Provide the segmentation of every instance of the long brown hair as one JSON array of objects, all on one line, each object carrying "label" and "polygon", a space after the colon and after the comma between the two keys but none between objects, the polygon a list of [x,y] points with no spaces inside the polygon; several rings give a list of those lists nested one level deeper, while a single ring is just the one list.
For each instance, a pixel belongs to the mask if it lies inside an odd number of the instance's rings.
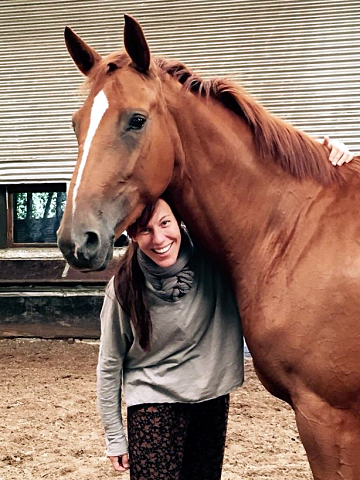
[{"label": "long brown hair", "polygon": [[[148,351],[150,347],[152,331],[152,323],[150,314],[146,300],[145,289],[145,278],[137,259],[138,243],[131,240],[127,249],[120,261],[118,270],[115,276],[115,291],[116,297],[125,313],[129,316],[134,326],[136,332],[139,338],[139,344],[144,351]],[[158,200],[151,204],[147,205],[138,219],[126,229],[132,240],[141,228],[145,228],[152,216]],[[174,210],[172,211],[180,226],[181,221]]]}]

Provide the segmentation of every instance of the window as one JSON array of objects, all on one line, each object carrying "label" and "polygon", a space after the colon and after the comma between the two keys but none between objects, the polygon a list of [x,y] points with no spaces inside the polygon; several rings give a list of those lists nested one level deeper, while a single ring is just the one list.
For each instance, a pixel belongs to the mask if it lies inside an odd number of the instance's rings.
[{"label": "window", "polygon": [[5,194],[7,207],[6,224],[6,239],[2,239],[1,245],[9,247],[26,246],[34,246],[55,245],[57,240],[56,233],[59,227],[65,206],[66,196],[66,184],[33,184],[31,185],[10,185],[5,188]]},{"label": "window", "polygon": [[[35,246],[55,246],[57,242],[57,233],[64,210],[66,199],[66,184],[30,184],[28,185],[12,185],[4,186],[0,185],[0,248],[14,247]],[[115,242],[115,247],[122,247],[128,245],[129,239],[125,231]]]}]

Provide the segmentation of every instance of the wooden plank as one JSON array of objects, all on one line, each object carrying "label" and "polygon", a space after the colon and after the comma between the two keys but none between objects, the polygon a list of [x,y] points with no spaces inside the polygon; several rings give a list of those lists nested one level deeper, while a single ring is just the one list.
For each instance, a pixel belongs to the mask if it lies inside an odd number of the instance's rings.
[{"label": "wooden plank", "polygon": [[118,268],[118,259],[112,260],[106,270],[83,273],[83,272],[67,267],[65,260],[44,259],[38,260],[18,260],[8,259],[0,260],[0,285],[33,284],[39,284],[48,283],[59,284],[63,283],[72,284],[92,284],[105,285]]},{"label": "wooden plank", "polygon": [[0,248],[4,248],[6,247],[7,237],[6,233],[7,231],[7,224],[6,203],[6,190],[4,186],[0,186]]},{"label": "wooden plank", "polygon": [[90,326],[86,325],[82,326],[70,326],[48,325],[37,323],[39,324],[27,324],[23,325],[15,324],[0,324],[0,338],[12,338],[19,337],[51,339],[69,338],[90,339],[98,339],[100,336],[100,329],[95,326]]}]

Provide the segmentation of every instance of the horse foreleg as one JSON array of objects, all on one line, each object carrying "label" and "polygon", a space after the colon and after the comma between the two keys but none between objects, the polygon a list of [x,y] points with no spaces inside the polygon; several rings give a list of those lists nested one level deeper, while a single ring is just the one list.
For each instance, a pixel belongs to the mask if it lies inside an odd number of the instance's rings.
[{"label": "horse foreleg", "polygon": [[294,407],[299,434],[307,454],[312,472],[315,480],[360,480],[360,425],[359,418],[354,411],[332,407],[326,402],[311,392],[308,392],[294,403]]}]

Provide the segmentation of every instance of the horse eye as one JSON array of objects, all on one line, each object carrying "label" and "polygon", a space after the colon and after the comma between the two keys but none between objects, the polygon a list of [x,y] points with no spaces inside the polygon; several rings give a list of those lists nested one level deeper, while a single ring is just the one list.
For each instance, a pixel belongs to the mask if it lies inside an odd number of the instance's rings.
[{"label": "horse eye", "polygon": [[145,124],[146,120],[146,119],[144,116],[140,115],[135,115],[130,119],[129,124],[129,129],[139,130],[142,129]]}]

